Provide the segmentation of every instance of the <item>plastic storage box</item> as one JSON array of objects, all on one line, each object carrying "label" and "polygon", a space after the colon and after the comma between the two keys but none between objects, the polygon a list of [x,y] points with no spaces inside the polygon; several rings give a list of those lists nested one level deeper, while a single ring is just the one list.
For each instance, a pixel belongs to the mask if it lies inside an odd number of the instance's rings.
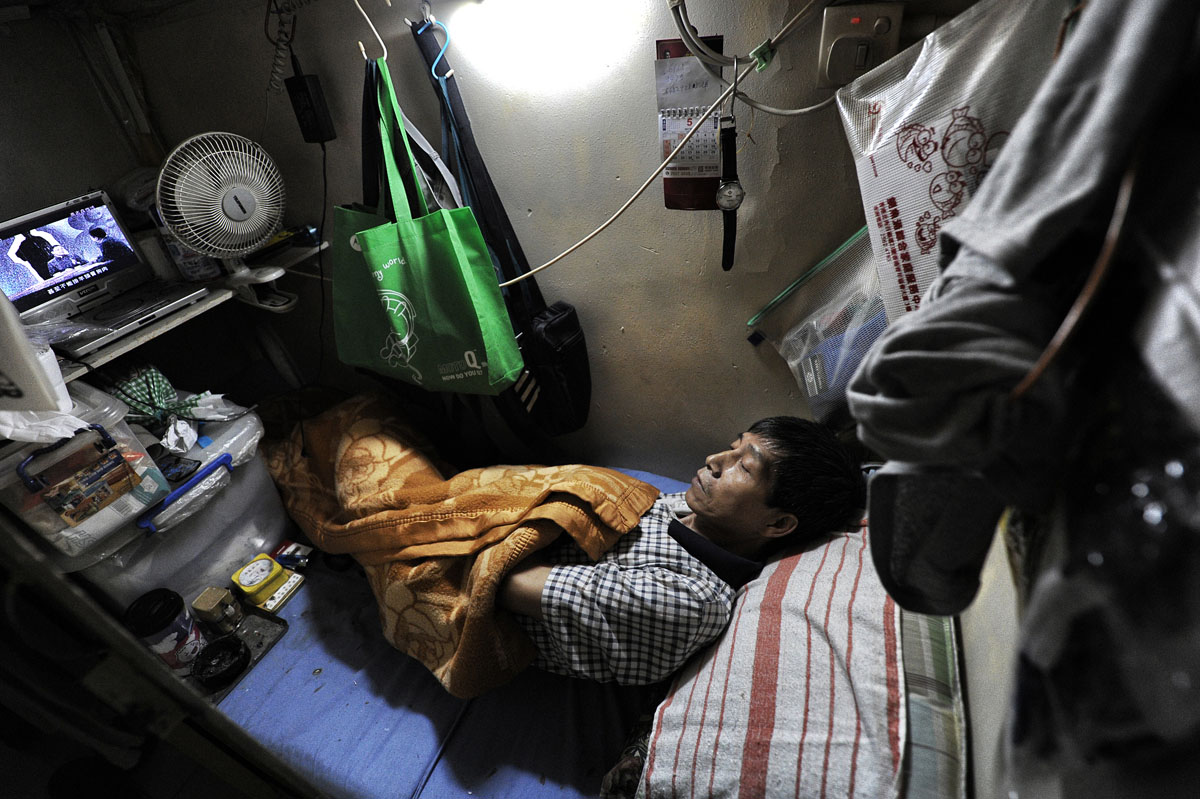
[{"label": "plastic storage box", "polygon": [[[152,533],[165,531],[178,524],[205,506],[208,501],[230,484],[233,470],[251,460],[257,454],[257,446],[264,433],[263,425],[257,415],[237,405],[227,403],[228,412],[242,414],[226,422],[209,421],[202,424],[199,440],[186,454],[186,458],[199,464],[195,473],[152,508],[138,516],[137,525]],[[146,444],[153,443],[155,438],[138,425],[131,425],[131,429]],[[187,392],[178,392],[182,399],[191,395]]]},{"label": "plastic storage box", "polygon": [[[172,505],[162,508],[162,513],[147,512],[136,537],[120,550],[79,574],[123,607],[153,588],[168,587],[190,603],[208,586],[230,587],[232,574],[261,552],[272,552],[283,540],[296,537],[294,524],[287,515],[280,496],[255,445],[262,433],[261,421],[255,414],[225,423],[206,423],[203,433],[212,443],[195,447],[186,456],[201,461],[214,470],[178,499],[188,511],[185,516],[171,516]],[[215,488],[205,482],[215,477],[229,484]]]},{"label": "plastic storage box", "polygon": [[54,562],[67,573],[83,569],[107,557],[140,534],[134,520],[168,494],[168,482],[124,420],[127,408],[124,402],[76,380],[67,389],[74,405],[69,413],[92,426],[53,445],[29,444],[6,448],[0,455],[0,501],[18,515],[35,533]]}]

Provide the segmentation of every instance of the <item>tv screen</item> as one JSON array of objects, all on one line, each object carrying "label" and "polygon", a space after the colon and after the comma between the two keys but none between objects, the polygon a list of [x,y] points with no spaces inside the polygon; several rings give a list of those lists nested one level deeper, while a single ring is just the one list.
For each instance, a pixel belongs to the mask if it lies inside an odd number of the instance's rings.
[{"label": "tv screen", "polygon": [[138,265],[141,261],[127,234],[101,191],[14,219],[0,225],[0,288],[19,310],[24,311],[50,301],[69,292],[77,297],[86,296],[88,287],[119,271]]}]

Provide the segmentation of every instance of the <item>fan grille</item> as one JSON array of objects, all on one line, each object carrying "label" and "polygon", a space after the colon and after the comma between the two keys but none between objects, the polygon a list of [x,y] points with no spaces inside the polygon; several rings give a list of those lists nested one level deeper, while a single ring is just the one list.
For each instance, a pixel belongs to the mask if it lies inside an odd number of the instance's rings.
[{"label": "fan grille", "polygon": [[235,134],[211,132],[195,136],[181,143],[167,158],[160,172],[157,190],[158,209],[164,224],[184,245],[200,254],[216,257],[237,257],[255,250],[280,228],[286,197],[283,180],[273,161],[257,143]]}]

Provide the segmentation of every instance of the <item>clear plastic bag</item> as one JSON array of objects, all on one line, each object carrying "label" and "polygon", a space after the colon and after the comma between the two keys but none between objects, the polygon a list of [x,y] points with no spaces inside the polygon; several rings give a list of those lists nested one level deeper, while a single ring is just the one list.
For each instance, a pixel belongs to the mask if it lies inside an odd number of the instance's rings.
[{"label": "clear plastic bag", "polygon": [[[220,408],[229,416],[238,416],[230,421],[212,421],[204,423],[195,444],[183,456],[200,462],[196,470],[197,476],[212,467],[208,474],[177,499],[173,501],[151,520],[156,532],[166,531],[200,511],[212,498],[230,484],[233,470],[251,460],[257,452],[258,444],[264,433],[263,423],[257,415],[227,400],[220,399]],[[227,467],[214,466],[214,462],[226,454],[230,456]],[[181,390],[180,396],[185,399],[191,395]]]},{"label": "clear plastic bag", "polygon": [[799,386],[805,391],[813,417],[824,422],[838,424],[849,420],[844,389],[867,351],[888,324],[867,233],[865,227],[828,257],[801,276],[747,323],[770,342],[787,362]]},{"label": "clear plastic bag", "polygon": [[102,325],[64,318],[24,324],[27,337],[34,346],[40,349],[49,347],[53,345],[66,343],[77,337],[83,337],[92,338],[113,332],[113,328]]}]

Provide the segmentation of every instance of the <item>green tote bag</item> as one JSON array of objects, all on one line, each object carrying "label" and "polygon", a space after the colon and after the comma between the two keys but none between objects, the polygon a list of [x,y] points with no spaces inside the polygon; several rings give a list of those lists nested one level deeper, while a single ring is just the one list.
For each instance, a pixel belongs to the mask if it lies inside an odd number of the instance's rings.
[{"label": "green tote bag", "polygon": [[410,208],[396,154],[403,145],[403,167],[416,182],[416,168],[385,61],[379,60],[377,92],[383,160],[386,170],[385,200],[390,200],[394,222],[361,207],[340,207],[335,211],[333,252],[335,329],[340,360],[434,391],[495,395],[514,383],[524,366],[488,250],[470,207],[429,211],[420,192],[414,193],[418,208]]}]

